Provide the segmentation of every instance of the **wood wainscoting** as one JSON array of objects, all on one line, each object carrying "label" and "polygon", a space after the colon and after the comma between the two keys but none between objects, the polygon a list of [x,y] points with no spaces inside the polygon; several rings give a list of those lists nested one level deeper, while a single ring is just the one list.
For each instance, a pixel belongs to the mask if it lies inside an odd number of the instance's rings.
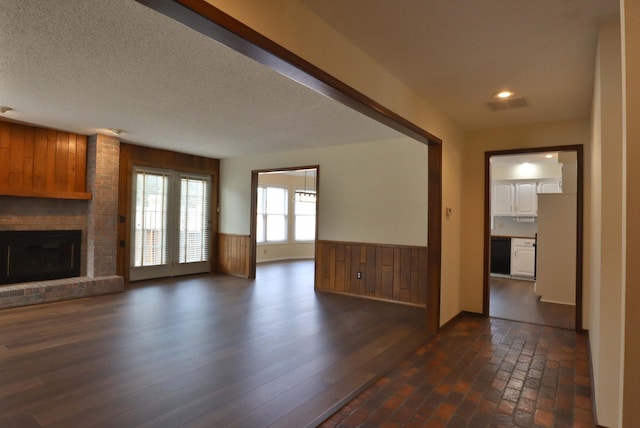
[{"label": "wood wainscoting", "polygon": [[218,255],[217,272],[237,276],[248,278],[250,273],[250,235],[239,235],[222,233],[218,233]]},{"label": "wood wainscoting", "polygon": [[[423,306],[426,306],[427,281],[427,247],[362,243],[327,241],[317,241],[316,261],[316,290],[338,292]],[[357,279],[359,271],[361,278]]]}]

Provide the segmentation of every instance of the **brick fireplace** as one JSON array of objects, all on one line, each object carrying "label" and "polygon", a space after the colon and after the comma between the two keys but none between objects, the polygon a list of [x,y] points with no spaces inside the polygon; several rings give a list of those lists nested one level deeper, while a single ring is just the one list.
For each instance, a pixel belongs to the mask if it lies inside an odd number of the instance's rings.
[{"label": "brick fireplace", "polygon": [[[25,175],[32,170],[31,188],[24,191],[26,196],[12,196],[22,192],[9,189],[0,198],[0,230],[9,231],[50,230],[78,230],[82,231],[80,258],[80,276],[62,279],[21,283],[0,286],[0,308],[27,305],[123,291],[124,287],[123,278],[116,275],[119,142],[117,138],[101,135],[89,136],[86,142],[86,191],[91,193],[91,199],[74,199],[72,193],[59,191],[47,193],[38,188],[38,178],[35,172],[39,156],[37,135],[39,131],[48,132],[50,145],[52,131],[24,127],[19,149],[24,154],[24,166],[31,160],[31,166],[22,169],[12,166],[8,175],[8,184],[16,177],[9,175],[15,170]],[[24,147],[29,135],[34,141],[30,151]],[[61,159],[59,143],[53,152],[57,162]],[[0,150],[8,146],[7,155],[14,147],[0,140]],[[56,172],[51,176],[51,180],[58,180],[60,174]],[[69,143],[65,143],[71,153],[71,140],[66,133]],[[78,167],[77,163],[69,163],[69,169]],[[40,179],[44,184],[49,176]],[[10,153],[11,163],[16,158]],[[11,143],[14,143],[12,127]],[[29,152],[33,158],[28,158]]]}]

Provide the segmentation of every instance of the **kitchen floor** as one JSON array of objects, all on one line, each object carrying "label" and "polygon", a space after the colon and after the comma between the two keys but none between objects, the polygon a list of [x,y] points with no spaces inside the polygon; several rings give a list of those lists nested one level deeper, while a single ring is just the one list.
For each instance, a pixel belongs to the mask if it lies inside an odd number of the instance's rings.
[{"label": "kitchen floor", "polygon": [[533,293],[534,282],[493,276],[490,279],[490,316],[493,317],[563,328],[575,329],[575,306],[541,302],[538,296]]}]

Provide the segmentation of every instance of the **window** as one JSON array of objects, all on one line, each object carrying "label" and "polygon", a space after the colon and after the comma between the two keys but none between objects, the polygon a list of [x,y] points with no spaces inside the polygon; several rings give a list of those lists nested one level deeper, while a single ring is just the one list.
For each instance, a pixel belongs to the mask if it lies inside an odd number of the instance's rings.
[{"label": "window", "polygon": [[145,171],[136,172],[135,202],[134,243],[133,265],[137,267],[161,265],[167,263],[168,245],[167,209],[168,203],[169,175],[161,172],[156,173]]},{"label": "window", "polygon": [[258,243],[267,242],[287,242],[287,188],[267,186],[259,186],[258,189],[256,238]]},{"label": "window", "polygon": [[180,205],[179,248],[179,263],[188,263],[208,261],[209,239],[209,199],[208,180],[200,177],[182,176],[180,180]]},{"label": "window", "polygon": [[300,189],[296,189],[296,193],[294,209],[295,217],[295,241],[312,241],[315,239],[316,219],[316,194],[311,192],[303,191]]}]

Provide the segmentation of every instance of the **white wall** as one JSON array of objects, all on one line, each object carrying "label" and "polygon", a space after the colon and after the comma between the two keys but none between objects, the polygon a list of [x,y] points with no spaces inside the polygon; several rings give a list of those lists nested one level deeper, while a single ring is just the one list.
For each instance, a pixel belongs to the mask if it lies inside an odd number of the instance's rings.
[{"label": "white wall", "polygon": [[558,163],[537,163],[500,165],[491,163],[491,180],[524,180],[529,179],[533,180],[549,178],[562,178],[562,165]]},{"label": "white wall", "polygon": [[623,198],[622,107],[621,41],[619,23],[602,26],[599,35],[595,77],[592,145],[594,150],[593,165],[591,179],[591,202],[593,209],[591,228],[591,268],[588,286],[592,297],[590,307],[590,342],[594,376],[594,392],[598,423],[610,427],[621,427],[622,407],[621,388],[623,384],[621,374],[622,366],[623,306]]},{"label": "white wall", "polygon": [[640,37],[640,3],[636,0],[621,0],[624,19],[622,23],[623,60],[623,156],[625,163],[623,170],[626,177],[626,201],[626,231],[624,232],[626,251],[622,258],[627,260],[623,268],[625,277],[625,305],[624,310],[625,318],[624,341],[625,345],[624,360],[624,398],[622,427],[640,427],[640,413],[637,408],[640,397],[640,331],[640,312],[637,307],[640,300],[640,264],[637,259],[640,252],[640,194],[640,167],[640,120]]},{"label": "white wall", "polygon": [[515,217],[494,217],[493,228],[491,231],[491,236],[502,236],[525,237],[534,237],[538,230],[538,226],[537,219],[531,222],[518,221],[519,219]]},{"label": "white wall", "polygon": [[292,167],[319,164],[318,210],[318,239],[327,240],[427,246],[427,146],[408,138],[402,138],[397,140],[356,144],[317,149],[311,149],[256,156],[225,159],[221,160],[220,219],[220,229],[221,233],[249,234],[250,222],[250,179],[252,170]]},{"label": "white wall", "polygon": [[[462,258],[466,264],[462,271],[463,297],[463,309],[475,312],[482,312],[484,258],[484,196],[485,152],[490,151],[554,146],[585,145],[585,174],[589,174],[590,155],[589,151],[590,133],[589,119],[579,119],[493,129],[468,131],[464,155],[464,172],[463,193],[464,203],[462,232],[465,238],[465,244],[462,249]],[[587,288],[583,294],[583,308],[589,307],[589,296]],[[588,326],[588,312],[584,310],[583,324]],[[585,221],[589,221],[588,209],[585,209]],[[585,192],[588,192],[589,183],[585,181]],[[588,239],[587,232],[585,231],[585,245]],[[585,206],[588,206],[588,201],[585,197]]]},{"label": "white wall", "polygon": [[536,272],[536,294],[541,297],[541,301],[545,302],[575,305],[576,301],[575,285],[576,281],[576,220],[577,194],[557,193],[559,194],[540,194],[538,198],[538,230]]}]

